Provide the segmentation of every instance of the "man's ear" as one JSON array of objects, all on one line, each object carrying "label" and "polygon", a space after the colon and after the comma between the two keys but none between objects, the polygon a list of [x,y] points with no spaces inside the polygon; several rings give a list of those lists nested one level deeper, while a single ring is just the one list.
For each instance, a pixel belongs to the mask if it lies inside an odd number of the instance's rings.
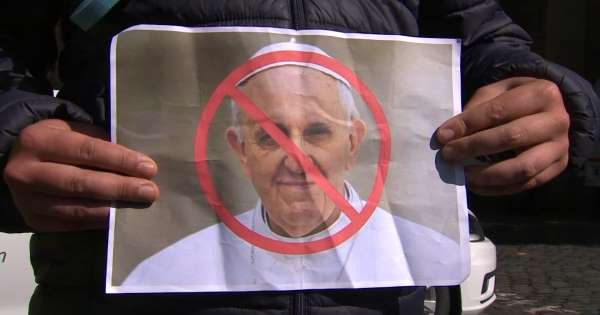
[{"label": "man's ear", "polygon": [[233,127],[229,127],[226,131],[226,139],[229,146],[234,152],[239,159],[242,170],[247,177],[248,175],[248,171],[246,166],[247,158],[245,151],[245,144],[238,131]]},{"label": "man's ear", "polygon": [[363,141],[366,135],[367,129],[366,123],[360,119],[353,119],[351,123],[350,133],[349,138],[350,136],[350,155],[353,161],[356,156]]}]

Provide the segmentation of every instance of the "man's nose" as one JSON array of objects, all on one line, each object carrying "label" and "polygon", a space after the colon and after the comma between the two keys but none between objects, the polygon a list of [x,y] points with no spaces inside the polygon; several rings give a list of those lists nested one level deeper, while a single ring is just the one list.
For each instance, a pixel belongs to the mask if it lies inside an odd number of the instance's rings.
[{"label": "man's nose", "polygon": [[[304,170],[299,162],[291,154],[287,153],[284,159],[284,166],[291,172],[299,174],[300,173],[304,173]],[[305,147],[301,136],[291,134],[290,139],[305,155],[306,155],[312,160]]]},{"label": "man's nose", "polygon": [[293,157],[291,155],[287,154],[284,159],[284,165],[287,170],[292,173],[296,174],[300,174],[304,172],[303,168],[302,167],[298,161]]}]

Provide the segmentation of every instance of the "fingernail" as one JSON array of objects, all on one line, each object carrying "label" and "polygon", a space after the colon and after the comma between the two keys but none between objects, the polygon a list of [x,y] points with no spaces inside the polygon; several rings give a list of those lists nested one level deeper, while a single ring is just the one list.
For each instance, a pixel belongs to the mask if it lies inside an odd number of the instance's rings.
[{"label": "fingernail", "polygon": [[144,201],[148,201],[150,202],[154,201],[154,200],[156,196],[156,192],[155,187],[149,184],[142,184],[138,189],[138,197]]},{"label": "fingernail", "polygon": [[138,171],[142,174],[150,176],[154,175],[156,172],[156,165],[153,163],[146,161],[145,161],[138,164]]},{"label": "fingernail", "polygon": [[447,128],[443,128],[438,131],[438,138],[441,142],[445,143],[453,139],[455,135],[454,131],[451,129]]}]

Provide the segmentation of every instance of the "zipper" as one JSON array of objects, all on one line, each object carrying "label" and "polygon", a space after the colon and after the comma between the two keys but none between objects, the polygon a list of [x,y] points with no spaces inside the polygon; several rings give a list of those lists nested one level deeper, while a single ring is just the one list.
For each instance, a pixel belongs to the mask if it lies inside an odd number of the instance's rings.
[{"label": "zipper", "polygon": [[[303,2],[303,0],[289,0],[289,2],[292,20],[292,25],[294,29],[298,30],[306,28],[306,23]],[[290,315],[304,315],[306,311],[306,297],[304,291],[299,291],[294,293],[291,307],[290,311]]]},{"label": "zipper", "polygon": [[290,313],[292,315],[303,315],[308,314],[306,304],[306,296],[304,292],[302,291],[298,291],[300,292],[295,293],[293,297],[293,302],[292,309]]},{"label": "zipper", "polygon": [[294,29],[298,30],[302,29],[306,29],[306,19],[304,9],[303,0],[289,0],[292,17],[292,22]]}]

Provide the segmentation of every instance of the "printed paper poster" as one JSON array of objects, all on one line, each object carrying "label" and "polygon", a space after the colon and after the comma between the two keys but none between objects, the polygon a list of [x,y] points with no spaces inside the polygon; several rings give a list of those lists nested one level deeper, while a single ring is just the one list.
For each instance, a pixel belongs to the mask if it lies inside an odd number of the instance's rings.
[{"label": "printed paper poster", "polygon": [[148,209],[112,209],[107,271],[107,292],[162,292],[282,290],[458,284],[469,272],[467,219],[461,169],[443,164],[431,139],[437,126],[460,110],[459,43],[455,40],[257,28],[189,28],[158,26],[138,26],[121,33],[113,40],[111,65],[112,111],[112,141],[147,154],[159,163],[159,171],[155,180],[161,191],[160,199]]}]

